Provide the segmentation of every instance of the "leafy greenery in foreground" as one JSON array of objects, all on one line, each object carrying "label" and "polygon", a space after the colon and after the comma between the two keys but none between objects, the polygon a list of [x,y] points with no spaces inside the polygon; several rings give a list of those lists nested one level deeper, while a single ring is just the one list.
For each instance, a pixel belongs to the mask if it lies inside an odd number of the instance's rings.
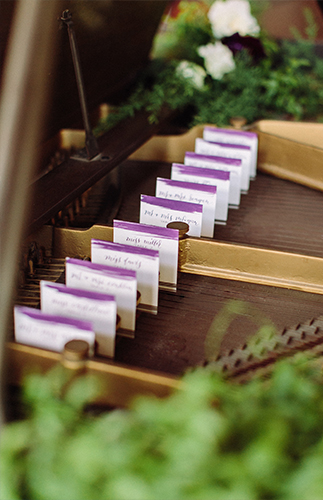
[{"label": "leafy greenery in foreground", "polygon": [[130,410],[115,410],[95,417],[83,412],[84,403],[98,392],[92,379],[78,378],[66,388],[65,372],[59,366],[46,376],[32,375],[26,381],[25,396],[30,408],[30,418],[7,425],[4,429],[1,441],[1,500],[8,500],[150,500],[217,500],[251,500],[255,499],[316,500],[323,498],[323,386],[320,372],[311,366],[306,359],[298,358],[292,362],[283,361],[277,364],[270,380],[263,381],[256,379],[247,384],[238,386],[227,381],[207,368],[197,369],[183,377],[182,388],[167,399],[143,398],[138,400]]},{"label": "leafy greenery in foreground", "polygon": [[308,23],[307,32],[308,39],[304,39],[294,30],[295,40],[278,42],[261,33],[260,37],[266,56],[254,63],[245,50],[235,56],[236,68],[219,80],[214,80],[208,75],[203,89],[195,88],[190,81],[177,74],[175,70],[178,63],[184,59],[203,65],[203,60],[197,54],[198,47],[211,41],[212,36],[206,14],[201,5],[194,2],[183,2],[185,7],[174,23],[173,29],[159,36],[154,49],[155,58],[148,69],[142,73],[129,99],[118,107],[114,107],[110,116],[99,124],[96,130],[97,134],[105,132],[119,121],[132,116],[139,110],[147,110],[150,122],[157,122],[160,111],[163,105],[180,111],[188,109],[185,126],[189,127],[202,123],[215,123],[220,126],[228,125],[233,116],[244,116],[249,123],[261,118],[285,118],[297,120],[313,120],[322,121],[323,113],[323,60],[316,55],[314,41],[317,27],[309,10],[305,11]]}]

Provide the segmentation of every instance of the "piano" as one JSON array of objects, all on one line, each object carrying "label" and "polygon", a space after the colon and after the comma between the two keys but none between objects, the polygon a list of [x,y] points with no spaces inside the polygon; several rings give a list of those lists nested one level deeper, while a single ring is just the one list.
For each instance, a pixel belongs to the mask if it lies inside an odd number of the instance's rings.
[{"label": "piano", "polygon": [[[323,338],[323,257],[322,234],[323,204],[321,163],[323,156],[318,142],[308,143],[302,139],[304,131],[313,138],[313,124],[302,125],[305,129],[281,130],[282,124],[262,121],[249,127],[259,134],[258,174],[237,210],[230,210],[227,226],[216,226],[214,239],[185,237],[180,241],[178,286],[175,294],[160,290],[158,315],[138,314],[134,339],[118,335],[114,360],[97,356],[82,361],[82,369],[99,377],[104,387],[102,403],[114,406],[126,406],[138,393],[165,396],[180,385],[180,377],[187,369],[206,363],[205,342],[214,318],[231,299],[248,304],[245,314],[234,319],[225,333],[214,362],[219,370],[241,381],[267,370],[279,357],[291,355],[299,350],[321,354]],[[3,76],[2,104],[7,103],[1,117],[3,136],[11,138],[3,155],[4,188],[0,194],[2,244],[1,251],[1,280],[8,288],[1,290],[3,353],[3,370],[6,387],[19,387],[26,372],[37,369],[45,372],[57,363],[67,361],[62,354],[15,343],[13,339],[12,304],[39,305],[39,281],[45,277],[53,281],[61,279],[65,257],[89,257],[91,238],[112,240],[112,219],[139,222],[139,194],[154,195],[156,177],[170,177],[171,162],[182,162],[185,151],[193,150],[195,138],[201,136],[203,127],[183,131],[178,127],[173,113],[163,108],[158,125],[150,125],[144,112],[121,123],[98,139],[99,154],[89,159],[85,145],[85,132],[66,27],[59,29],[58,19],[64,10],[64,2],[56,1],[45,12],[42,0],[32,0],[33,9],[27,12],[22,2],[5,2],[12,28],[9,48],[1,51],[1,58],[10,58]],[[128,94],[140,70],[148,63],[151,44],[167,2],[117,1],[71,1],[67,5],[72,13],[79,49],[90,120],[94,124],[106,113],[109,104],[118,102]],[[277,332],[255,359],[248,347],[248,341],[259,325],[259,318],[267,317]],[[14,63],[21,67],[15,77],[20,83],[20,108],[15,107],[17,99],[10,87]],[[22,42],[34,49],[28,61],[23,60],[17,48]],[[12,133],[3,125],[14,114]],[[313,158],[305,174],[302,169],[307,158]],[[18,37],[24,25],[25,41]],[[28,89],[30,101],[24,99]]]}]

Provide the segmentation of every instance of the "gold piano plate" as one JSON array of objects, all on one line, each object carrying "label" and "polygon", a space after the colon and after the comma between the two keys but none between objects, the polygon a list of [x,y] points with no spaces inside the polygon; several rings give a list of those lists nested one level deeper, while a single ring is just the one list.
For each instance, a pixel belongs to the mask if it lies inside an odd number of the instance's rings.
[{"label": "gold piano plate", "polygon": [[323,124],[315,123],[289,122],[270,120],[262,120],[254,124],[253,131],[258,132],[259,142],[259,169],[264,172],[289,180],[302,184],[311,188],[323,191],[323,151],[322,147],[323,129]]},{"label": "gold piano plate", "polygon": [[[313,297],[309,310],[311,315],[320,314],[323,291],[323,258],[303,252],[285,251],[232,241],[226,241],[223,237],[215,240],[184,237],[180,242],[179,255],[179,279],[181,288],[179,293],[163,302],[161,308],[165,311],[169,307],[176,309],[178,303],[180,308],[184,289],[196,286],[203,287],[204,276],[208,286],[219,289],[218,296],[210,298],[209,310],[203,314],[214,315],[216,311],[214,303],[218,305],[221,285],[228,296],[236,297],[245,288],[248,301],[248,293],[259,298],[260,304],[272,299],[276,289],[285,290],[283,298],[292,301],[296,293],[296,303],[294,314],[287,316],[279,326],[290,326],[290,318],[298,315],[297,308],[297,301],[304,301],[304,294]],[[135,339],[122,339],[127,351],[126,355],[115,361],[99,358],[88,360],[86,364],[87,371],[97,374],[102,381],[104,388],[104,395],[102,399],[105,403],[121,406],[128,405],[132,398],[140,394],[154,394],[158,396],[165,396],[179,386],[179,378],[171,371],[161,369],[152,362],[149,369],[131,362],[139,352]],[[62,259],[77,256],[86,257],[90,255],[91,238],[113,241],[113,228],[105,225],[94,225],[88,229],[83,229],[43,226],[37,233],[28,237],[28,241],[37,240],[39,244],[51,249],[53,258]],[[194,149],[195,138],[202,136],[203,126],[199,126],[184,134],[176,136],[155,136],[131,155],[130,160],[138,164],[142,162],[182,162],[185,151]],[[19,383],[24,373],[37,365],[38,369],[46,370],[62,359],[60,354],[13,343],[7,343],[9,362],[13,364],[15,370],[10,370],[9,382]],[[79,146],[82,142],[82,135],[77,130],[62,134],[61,147]],[[307,182],[298,179],[294,171],[287,178],[309,186],[320,188],[314,177],[320,174],[318,165],[316,173],[310,172],[312,180]],[[260,169],[276,174],[266,167],[263,159],[269,144],[264,141],[260,132]],[[174,329],[170,334],[170,344],[180,351],[183,347],[183,340]],[[143,335],[153,337],[158,349],[159,339],[149,324]],[[189,319],[188,343],[195,327]],[[275,141],[280,140],[299,145],[289,138],[285,139],[275,136]],[[316,146],[305,146],[316,151],[319,156],[322,152]],[[301,321],[308,319],[307,310],[300,315]],[[191,282],[185,276],[196,276],[199,280]],[[263,289],[273,289],[273,296],[268,291],[262,297]],[[137,351],[129,357],[133,345],[136,345]],[[201,327],[206,335],[207,327],[205,321]],[[232,340],[228,339],[228,345],[234,345],[234,331]],[[232,283],[237,283],[239,288],[232,287]],[[202,296],[193,301],[205,300]],[[165,323],[165,312],[162,321]],[[178,309],[179,315],[184,313]]]},{"label": "gold piano plate", "polygon": [[[323,259],[316,257],[253,247],[248,245],[240,245],[212,240],[192,238],[186,238],[180,241],[180,255],[179,270],[182,272],[233,280],[243,281],[315,293],[323,295]],[[113,241],[113,227],[95,225],[91,228],[86,230],[55,228],[53,237],[55,242],[55,257],[60,258],[76,255],[90,256],[91,238]]]},{"label": "gold piano plate", "polygon": [[[258,161],[258,169],[262,171],[278,177],[296,182],[317,190],[323,190],[323,151],[322,147],[323,129],[323,124],[316,123],[292,122],[273,120],[259,120],[247,129],[257,133],[259,138]],[[170,162],[182,162],[186,151],[193,151],[195,146],[195,138],[202,137],[204,125],[198,125],[182,135],[174,136],[175,135],[155,136],[131,155],[131,159],[138,160],[155,160]]]}]

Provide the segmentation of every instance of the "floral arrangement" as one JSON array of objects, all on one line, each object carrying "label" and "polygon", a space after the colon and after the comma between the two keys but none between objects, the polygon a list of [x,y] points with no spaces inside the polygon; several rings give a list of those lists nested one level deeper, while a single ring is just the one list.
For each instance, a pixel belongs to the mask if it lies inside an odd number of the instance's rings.
[{"label": "floral arrangement", "polygon": [[261,29],[254,11],[255,6],[259,8],[259,2],[252,3],[247,0],[215,0],[211,5],[205,0],[177,2],[176,16],[168,14],[154,40],[151,65],[140,77],[127,102],[114,109],[107,122],[101,123],[97,129],[98,133],[112,126],[117,121],[133,114],[140,109],[148,110],[151,122],[157,121],[161,107],[165,104],[172,109],[184,110],[184,125],[189,127],[199,123],[215,123],[221,126],[229,124],[231,117],[243,116],[248,123],[261,118],[273,118],[321,121],[323,114],[323,60],[316,55],[314,44],[317,31],[313,16],[309,9],[303,11],[307,21],[306,39],[294,29],[294,40],[279,41],[272,39]]}]

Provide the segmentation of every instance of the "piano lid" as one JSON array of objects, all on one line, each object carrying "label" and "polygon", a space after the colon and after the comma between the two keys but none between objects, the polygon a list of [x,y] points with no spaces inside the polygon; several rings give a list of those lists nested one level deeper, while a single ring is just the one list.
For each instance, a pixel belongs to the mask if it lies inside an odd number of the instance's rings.
[{"label": "piano lid", "polygon": [[[52,87],[52,95],[46,106],[46,126],[44,130],[44,139],[54,136],[60,129],[82,124],[80,107],[67,30],[61,29],[59,19],[64,9],[69,9],[72,13],[80,56],[83,75],[89,109],[93,110],[103,102],[113,102],[119,99],[135,80],[140,70],[147,65],[153,38],[158,27],[163,13],[167,4],[167,0],[121,0],[68,0],[68,2],[57,1],[57,30],[55,36],[53,52],[51,56],[54,60],[50,75]],[[6,52],[10,28],[17,1],[0,0],[0,79]]]}]

